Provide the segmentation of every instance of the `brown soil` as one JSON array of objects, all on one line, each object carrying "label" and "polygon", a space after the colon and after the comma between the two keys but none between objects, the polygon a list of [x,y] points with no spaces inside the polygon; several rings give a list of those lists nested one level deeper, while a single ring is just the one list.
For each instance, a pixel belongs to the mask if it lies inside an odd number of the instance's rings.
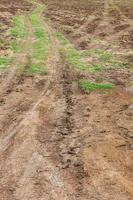
[{"label": "brown soil", "polygon": [[[47,60],[47,64],[49,71],[48,75],[43,75],[27,76],[23,74],[17,75],[17,66],[21,63],[25,65],[27,63],[29,47],[34,40],[30,22],[27,21],[28,35],[24,42],[24,47],[25,51],[24,55],[16,55],[16,62],[6,74],[0,76],[0,185],[0,199],[3,200],[97,200],[131,200],[133,195],[133,164],[132,160],[133,146],[133,93],[132,82],[133,78],[131,69],[106,71],[95,74],[78,72],[68,65],[64,57],[60,51],[60,43],[55,37],[53,33],[54,28],[62,31],[64,25],[68,27],[65,31],[67,36],[75,45],[78,49],[99,48],[99,44],[87,41],[93,38],[100,38],[103,42],[103,48],[111,48],[115,54],[120,47],[124,46],[126,50],[121,48],[119,52],[121,55],[132,50],[132,37],[131,32],[133,27],[131,23],[132,14],[129,10],[129,6],[125,11],[123,6],[118,7],[119,3],[114,5],[114,1],[108,1],[108,4],[104,4],[104,1],[97,1],[86,4],[86,0],[81,1],[77,0],[69,1],[47,0],[43,2],[48,6],[44,13],[51,18],[51,22],[43,22],[46,27],[52,43],[50,54]],[[105,80],[111,81],[117,86],[109,92],[96,92],[86,93],[79,88],[77,80],[83,77],[98,80],[102,77]],[[4,0],[0,2],[2,14],[2,16],[8,16],[7,22],[3,22],[7,30],[11,25],[9,22],[13,15],[19,12],[29,12],[33,8],[31,4],[17,0],[13,1]],[[120,38],[122,38],[126,30],[129,35],[126,44],[122,42]],[[115,48],[111,46],[114,40],[120,44]],[[115,11],[112,17],[111,8]],[[104,11],[104,17],[100,16]],[[2,41],[5,35],[2,34]],[[40,15],[40,20],[44,19]],[[7,52],[7,47],[3,53]]]}]

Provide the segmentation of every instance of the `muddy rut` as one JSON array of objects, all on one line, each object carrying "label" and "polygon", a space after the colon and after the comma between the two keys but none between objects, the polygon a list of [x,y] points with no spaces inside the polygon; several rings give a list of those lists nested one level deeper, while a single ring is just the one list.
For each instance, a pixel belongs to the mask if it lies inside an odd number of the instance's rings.
[{"label": "muddy rut", "polygon": [[[67,136],[71,137],[72,131],[72,124],[71,120],[72,110],[72,99],[71,97],[72,93],[70,80],[68,80],[68,70],[66,66],[62,61],[63,59],[59,54],[59,48],[55,38],[52,35],[51,29],[44,23],[47,26],[49,34],[51,38],[53,50],[47,62],[50,67],[50,75],[41,80],[42,85],[45,81],[45,86],[41,85],[41,91],[33,78],[22,77],[20,82],[20,77],[15,80],[10,91],[8,88],[10,84],[5,85],[6,89],[3,99],[4,103],[0,110],[5,109],[5,111],[2,116],[1,121],[2,129],[0,145],[1,158],[1,169],[0,167],[1,175],[1,198],[4,199],[59,199],[70,199],[70,197],[75,198],[74,190],[67,177],[63,177],[64,175],[60,168],[68,167],[72,161],[72,158],[67,158],[69,149],[70,138],[68,139],[63,137]],[[60,141],[54,143],[51,141],[49,145],[48,139],[51,133],[55,128],[56,125],[56,132],[54,133],[55,141]],[[53,109],[55,116],[57,112],[58,119],[53,119],[51,108],[56,103],[57,107]],[[60,150],[62,151],[62,155],[65,149],[67,156],[62,156]],[[11,99],[16,97],[16,100],[11,104]],[[60,97],[61,99],[62,107],[58,102]],[[49,121],[55,121],[54,127]],[[7,77],[8,82],[10,82],[9,74]],[[14,66],[14,71],[13,75],[15,76],[15,72],[16,68]],[[43,138],[47,138],[46,142]],[[47,121],[47,126],[44,125]],[[61,147],[62,144],[66,146]],[[55,154],[56,148],[57,150],[56,155]],[[56,156],[57,158],[56,163],[55,162]],[[25,47],[27,49],[27,43]],[[38,80],[37,84],[40,80]],[[11,76],[12,78],[12,71]]]}]

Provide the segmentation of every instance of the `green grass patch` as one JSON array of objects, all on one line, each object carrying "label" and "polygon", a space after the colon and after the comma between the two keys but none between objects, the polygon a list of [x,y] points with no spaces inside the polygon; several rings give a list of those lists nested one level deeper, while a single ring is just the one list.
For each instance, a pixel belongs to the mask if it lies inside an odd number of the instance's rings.
[{"label": "green grass patch", "polygon": [[70,44],[66,37],[60,32],[55,32],[55,35],[60,41],[63,45],[67,45]]},{"label": "green grass patch", "polygon": [[27,30],[25,24],[25,16],[23,15],[18,15],[20,16],[15,16],[13,20],[13,26],[14,24],[13,28],[10,29],[10,35],[12,35],[14,39],[10,42],[10,48],[13,52],[17,53],[15,52],[20,52],[22,48],[21,43],[20,41],[26,36],[27,32]]},{"label": "green grass patch", "polygon": [[50,39],[46,31],[45,29],[44,31],[44,26],[43,28],[41,24],[39,27],[35,27],[35,34],[36,40],[33,45],[33,58],[40,62],[40,61],[44,61],[47,57],[49,52],[50,46]]},{"label": "green grass patch", "polygon": [[[20,42],[22,38],[26,35],[25,22],[25,17],[22,15],[18,16],[15,16],[12,21],[13,23],[13,27],[9,30],[8,31],[8,35],[9,33],[12,37],[13,35],[13,39],[9,42],[8,47],[10,49],[14,52],[20,52],[21,48]],[[0,57],[0,70],[4,70],[8,68],[8,67],[11,63],[12,62],[12,58],[4,57]]]},{"label": "green grass patch", "polygon": [[37,61],[37,62],[41,62],[46,60],[49,50],[49,45],[48,44],[46,45],[44,45],[44,42],[46,44],[46,42],[49,42],[45,40],[46,41],[42,40],[38,40],[40,41],[36,41],[33,45],[34,50],[33,51],[33,56],[32,54],[33,59]]},{"label": "green grass patch", "polygon": [[24,16],[23,15],[19,15],[19,16],[14,17],[13,22],[14,26],[10,31],[12,36],[14,36],[16,38],[22,38],[26,35],[25,24]]},{"label": "green grass patch", "polygon": [[83,70],[87,70],[88,69],[89,71],[89,67],[85,61],[83,60],[82,59],[80,52],[78,52],[75,48],[74,50],[73,46],[69,45],[71,46],[67,45],[65,49],[66,51],[66,56],[68,63],[79,69]]},{"label": "green grass patch", "polygon": [[48,70],[47,72],[47,68],[42,65],[36,64],[31,64],[31,65],[26,71],[27,74],[29,75],[42,74],[47,74]]},{"label": "green grass patch", "polygon": [[64,51],[67,62],[71,65],[80,70],[94,72],[99,71],[101,70],[101,66],[97,64],[93,64],[86,61],[85,59],[85,55],[81,52],[75,49],[73,45],[64,37],[62,33],[58,32],[55,33],[56,36],[60,41],[64,48]]},{"label": "green grass patch", "polygon": [[31,3],[35,5],[36,7],[36,9],[31,13],[36,14],[37,14],[44,10],[45,6],[44,4],[38,2],[38,0],[31,0]]},{"label": "green grass patch", "polygon": [[86,91],[92,91],[104,89],[112,89],[113,87],[114,86],[110,83],[102,84],[104,83],[99,83],[91,82],[87,80],[80,80],[79,83],[80,87]]},{"label": "green grass patch", "polygon": [[75,67],[82,70],[86,70],[88,67],[85,61],[83,59],[82,61],[82,56],[79,51],[77,51],[69,41],[64,37],[62,33],[58,32],[55,33],[55,34],[58,39],[59,39],[61,43],[64,47],[65,53],[64,51],[67,60],[69,64],[70,64]]},{"label": "green grass patch", "polygon": [[[56,32],[55,35],[60,41],[63,47],[63,49],[67,62],[71,65],[80,70],[92,72],[97,72],[108,69],[109,70],[113,69],[124,68],[128,66],[124,64],[117,59],[112,53],[112,52],[101,49],[93,49],[89,51],[79,51],[75,49],[74,45],[72,45],[69,41],[62,33],[58,32]],[[87,60],[88,57],[88,62]]]},{"label": "green grass patch", "polygon": [[[39,2],[32,1],[33,5],[34,3],[36,7],[30,16],[30,18],[34,32],[35,41],[32,46],[32,50],[29,56],[30,57],[30,61],[26,68],[20,64],[19,69],[19,71],[24,71],[28,74],[33,75],[31,74],[36,74],[47,73],[47,69],[45,66],[44,62],[48,54],[50,46],[50,39],[46,30],[41,20],[40,19],[40,14],[43,10],[44,9],[44,5],[37,3]],[[22,52],[24,47],[22,42],[25,37],[28,33],[26,23],[26,15],[17,15],[19,16],[15,16],[12,21],[13,22],[13,26],[9,31],[9,33],[12,37],[13,35],[13,40],[11,40],[9,49],[10,48],[13,52],[17,53],[21,53]],[[0,69],[5,68],[8,64],[8,59],[2,58],[0,58]]]},{"label": "green grass patch", "polygon": [[4,57],[0,57],[0,66],[3,65],[8,65],[10,61],[8,58]]},{"label": "green grass patch", "polygon": [[0,57],[0,70],[4,70],[7,69],[8,65],[9,65],[11,60],[8,58],[4,57]]},{"label": "green grass patch", "polygon": [[128,64],[125,64],[123,63],[117,58],[112,54],[112,52],[107,51],[100,49],[93,49],[89,51],[85,51],[81,54],[85,57],[90,57],[95,60],[94,61],[95,64],[92,65],[96,66],[94,65],[100,66],[99,68],[99,70],[101,66],[101,70],[108,69],[110,70],[115,69],[128,68]]},{"label": "green grass patch", "polygon": [[34,74],[37,73],[42,73],[46,71],[47,71],[46,67],[41,67],[45,65],[43,64],[46,60],[49,53],[50,49],[51,42],[48,34],[47,31],[44,26],[40,19],[39,14],[43,9],[43,6],[39,4],[36,9],[35,9],[30,17],[34,31],[35,38],[35,42],[34,42],[32,47],[33,49],[31,57],[32,63],[30,68],[30,72]]},{"label": "green grass patch", "polygon": [[43,39],[45,37],[45,33],[43,28],[41,27],[36,27],[35,34],[36,38],[39,39]]},{"label": "green grass patch", "polygon": [[89,56],[98,58],[100,60],[98,61],[105,62],[112,61],[110,60],[114,58],[113,57],[112,53],[101,49],[92,49],[92,50],[87,52],[86,50],[85,54]]},{"label": "green grass patch", "polygon": [[21,44],[20,46],[17,40],[12,40],[10,43],[10,48],[14,53],[22,51],[21,50]]}]

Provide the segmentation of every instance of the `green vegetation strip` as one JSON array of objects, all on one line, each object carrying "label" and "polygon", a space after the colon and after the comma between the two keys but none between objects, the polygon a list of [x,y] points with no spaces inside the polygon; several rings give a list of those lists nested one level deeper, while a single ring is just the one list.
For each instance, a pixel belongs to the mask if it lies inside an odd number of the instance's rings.
[{"label": "green vegetation strip", "polygon": [[[61,32],[56,32],[55,34],[56,36],[60,41],[63,46],[63,48],[67,62],[71,65],[78,69],[83,71],[96,72],[101,71],[105,69],[114,69],[118,68],[127,67],[127,66],[115,58],[111,52],[100,49],[93,49],[89,51],[79,51],[75,49],[74,45],[71,44]],[[90,60],[92,61],[89,61]]]},{"label": "green vegetation strip", "polygon": [[14,39],[11,41],[10,46],[12,51],[16,53],[17,52],[21,52],[22,48],[22,45],[20,41],[27,35],[27,30],[25,24],[25,16],[23,15],[18,15],[20,16],[15,16],[13,20],[14,27],[10,30],[10,34],[12,35]]},{"label": "green vegetation strip", "polygon": [[95,66],[89,65],[83,58],[83,56],[81,52],[77,51],[71,43],[64,37],[62,33],[58,32],[55,33],[56,36],[60,41],[64,48],[65,52],[64,51],[66,58],[67,62],[71,65],[78,69],[83,70],[88,70],[86,71],[95,70]]},{"label": "green vegetation strip", "polygon": [[[15,16],[13,20],[12,19],[13,25],[13,26],[9,31],[9,33],[12,37],[13,38],[10,43],[10,49],[15,53],[21,53],[25,51],[24,42],[23,42],[26,38],[28,34],[28,28],[27,30],[28,25],[26,25],[27,21],[27,19],[30,20],[31,22],[32,27],[34,31],[33,34],[34,39],[34,43],[27,47],[29,51],[28,55],[27,56],[27,63],[24,67],[20,60],[19,71],[20,73],[24,70],[27,75],[31,75],[38,74],[47,73],[47,69],[45,65],[46,61],[50,48],[51,42],[48,34],[47,31],[44,26],[40,16],[41,13],[44,9],[44,5],[40,4],[36,2],[31,2],[34,3],[36,7],[28,18],[28,15],[21,15]],[[7,68],[10,64],[10,58],[2,57],[0,57],[0,70],[3,70]]]},{"label": "green vegetation strip", "polygon": [[8,68],[9,65],[11,60],[8,58],[4,57],[0,57],[0,71],[2,71]]},{"label": "green vegetation strip", "polygon": [[[13,39],[10,43],[10,47],[9,47],[14,53],[19,52],[21,51],[22,47],[20,40],[25,37],[27,33],[25,25],[25,16],[23,15],[19,15],[21,16],[15,16],[12,22],[13,22],[13,27],[10,29],[8,34],[10,34],[13,38]],[[3,71],[7,69],[10,65],[13,59],[9,57],[0,57],[0,71]]]},{"label": "green vegetation strip", "polygon": [[99,66],[100,71],[101,70],[106,69],[110,70],[112,69],[127,68],[128,66],[129,65],[122,62],[113,55],[111,51],[109,51],[101,49],[93,49],[89,51],[85,51],[82,53],[84,57],[91,57],[94,64],[95,65]]},{"label": "green vegetation strip", "polygon": [[[87,57],[85,56],[93,56],[91,55],[97,56],[95,55],[100,56],[100,60],[103,62],[106,62],[112,59],[112,55],[109,53],[106,54],[105,52],[99,50],[94,52],[89,52],[87,51],[81,52],[75,49],[73,45],[61,34],[63,33],[57,32],[55,34],[58,38],[60,41],[63,47],[63,49],[62,50],[65,55],[66,59],[67,62],[71,65],[78,69],[91,72],[94,72],[102,70],[101,67],[102,66],[98,63],[96,63],[92,64],[87,62],[85,58]],[[105,84],[101,83],[97,83],[86,80],[80,80],[79,83],[80,87],[86,91],[91,91],[103,89],[112,89],[113,87],[113,85],[109,83]]]},{"label": "green vegetation strip", "polygon": [[102,83],[97,83],[91,82],[87,80],[80,80],[79,83],[81,88],[85,90],[86,91],[92,91],[104,89],[112,89],[113,87],[113,85],[109,83],[104,84]]},{"label": "green vegetation strip", "polygon": [[49,36],[43,24],[40,19],[39,14],[39,13],[43,11],[44,8],[43,5],[38,4],[37,8],[35,9],[30,17],[33,28],[34,29],[35,41],[32,48],[33,50],[31,57],[31,64],[27,70],[27,73],[31,74],[42,73],[47,73],[47,69],[45,65],[45,62],[49,52],[51,43]]}]

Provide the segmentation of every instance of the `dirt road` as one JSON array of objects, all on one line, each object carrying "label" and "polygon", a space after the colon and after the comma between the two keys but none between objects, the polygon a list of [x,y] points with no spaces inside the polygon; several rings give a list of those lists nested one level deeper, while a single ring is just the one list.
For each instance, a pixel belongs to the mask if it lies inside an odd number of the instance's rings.
[{"label": "dirt road", "polygon": [[[32,3],[29,10],[25,12],[26,29],[28,33],[21,41],[23,47],[21,52],[14,54],[14,60],[7,74],[1,77],[0,95],[0,199],[3,200],[99,200],[131,200],[133,195],[132,156],[133,145],[132,142],[132,125],[133,109],[132,104],[133,97],[132,93],[119,85],[110,92],[93,92],[88,94],[80,89],[77,81],[81,74],[76,72],[74,68],[67,62],[63,50],[63,46],[55,35],[55,30],[51,21],[44,17],[47,7],[37,13],[40,21],[45,28],[51,41],[49,53],[45,62],[48,69],[48,73],[44,75],[40,75],[28,76],[23,73],[18,74],[17,68],[19,64],[25,69],[29,62],[29,56],[31,56],[33,51],[33,45],[36,40],[35,35],[35,31],[30,16],[32,12],[36,9],[38,3]],[[101,23],[105,22],[108,16],[108,4],[105,4],[105,13]],[[113,1],[109,1],[113,6]]]}]

